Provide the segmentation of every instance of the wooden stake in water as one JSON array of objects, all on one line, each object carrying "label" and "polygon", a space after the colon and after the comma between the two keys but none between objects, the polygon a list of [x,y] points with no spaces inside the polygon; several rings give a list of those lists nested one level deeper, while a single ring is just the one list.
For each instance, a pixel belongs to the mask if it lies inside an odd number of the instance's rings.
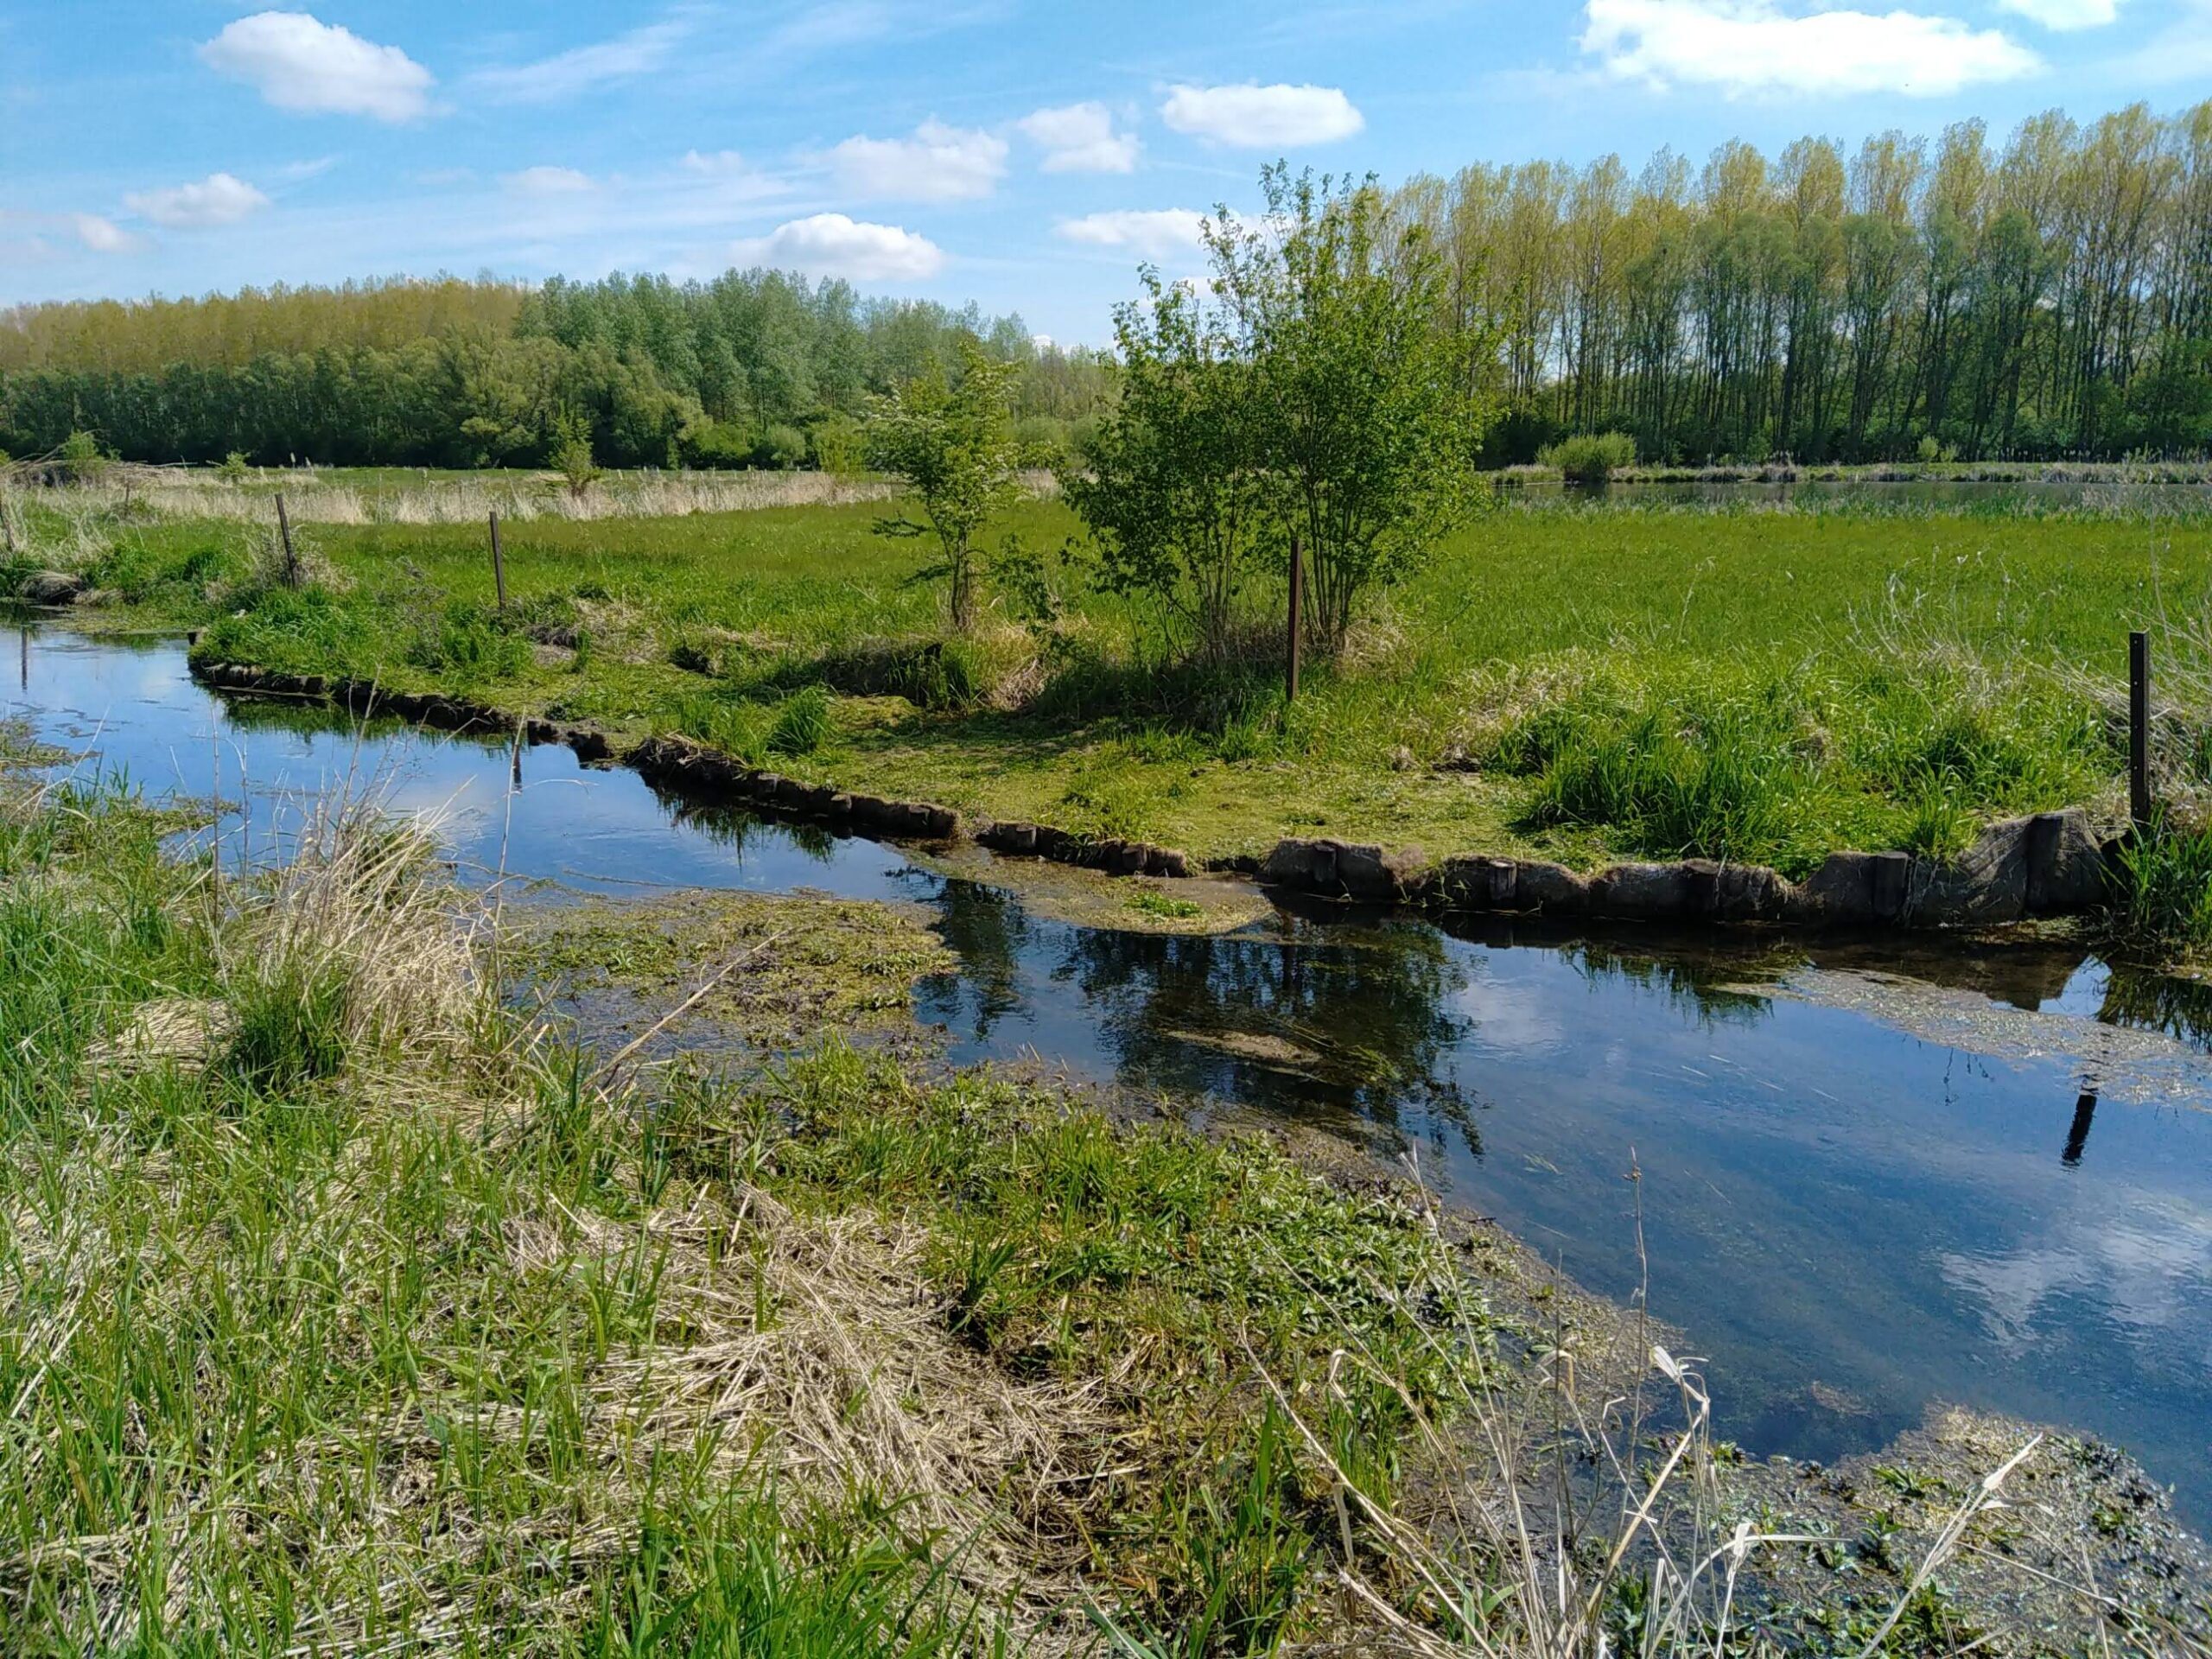
[{"label": "wooden stake in water", "polygon": [[281,492],[276,495],[275,500],[279,525],[283,563],[283,579],[287,588],[296,588],[300,585],[298,567],[283,497]]},{"label": "wooden stake in water", "polygon": [[499,518],[495,510],[489,513],[489,527],[492,563],[495,582],[497,607],[503,612],[506,607],[507,598]]},{"label": "wooden stake in water", "polygon": [[1300,537],[1294,533],[1290,539],[1287,683],[1287,701],[1294,702],[1299,695],[1303,599],[1303,563]]},{"label": "wooden stake in water", "polygon": [[2147,632],[2135,631],[2129,637],[2130,673],[2130,784],[2132,818],[2138,830],[2147,830],[2153,815],[2150,779],[2150,659]]}]

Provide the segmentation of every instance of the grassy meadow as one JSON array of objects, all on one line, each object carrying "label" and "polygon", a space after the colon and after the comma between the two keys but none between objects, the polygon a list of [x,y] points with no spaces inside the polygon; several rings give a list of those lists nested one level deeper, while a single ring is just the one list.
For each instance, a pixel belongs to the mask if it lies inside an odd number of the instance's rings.
[{"label": "grassy meadow", "polygon": [[1243,666],[1202,671],[1177,662],[1153,615],[1089,589],[1073,517],[1052,499],[1031,499],[994,531],[1045,558],[1046,592],[1008,582],[971,635],[950,638],[915,543],[872,535],[880,503],[508,524],[504,537],[512,605],[495,609],[486,534],[480,524],[311,524],[298,531],[313,581],[298,593],[270,583],[270,531],[238,520],[29,510],[32,562],[75,563],[118,622],[204,626],[203,657],[449,690],[516,711],[600,724],[621,739],[676,731],[813,780],[1180,847],[1200,857],[1262,854],[1279,836],[1326,835],[1427,850],[1540,853],[1586,867],[1621,856],[1714,855],[1804,871],[1836,847],[1955,852],[1986,817],[2083,803],[2115,822],[2124,804],[2124,658],[2129,627],[2156,629],[2169,709],[2160,753],[2170,793],[2191,801],[2208,772],[2200,618],[2212,574],[2212,519],[2113,511],[2043,511],[2000,499],[1987,511],[1924,511],[1859,503],[1719,505],[1561,501],[1503,505],[1450,541],[1415,579],[1382,598],[1338,663],[1309,662],[1300,701],[1284,705],[1277,648],[1261,639]]}]

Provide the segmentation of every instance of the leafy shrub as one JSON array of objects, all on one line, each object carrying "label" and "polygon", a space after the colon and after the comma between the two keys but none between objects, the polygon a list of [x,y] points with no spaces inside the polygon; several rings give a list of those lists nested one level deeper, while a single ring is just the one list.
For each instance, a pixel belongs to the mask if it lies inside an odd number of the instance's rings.
[{"label": "leafy shrub", "polygon": [[604,474],[595,461],[589,423],[582,414],[567,410],[556,417],[551,465],[560,474],[571,499],[582,501],[594,485]]},{"label": "leafy shrub", "polygon": [[802,689],[783,701],[768,731],[766,746],[772,753],[791,756],[810,755],[818,750],[832,734],[834,724],[829,694],[822,686],[811,685]]},{"label": "leafy shrub", "polygon": [[752,437],[736,425],[704,419],[687,424],[679,439],[679,454],[685,465],[705,469],[741,469],[752,465],[754,446]]},{"label": "leafy shrub", "polygon": [[864,470],[864,435],[859,423],[848,416],[835,414],[817,423],[808,434],[809,455],[814,467],[835,474],[854,474]]},{"label": "leafy shrub", "polygon": [[61,474],[68,481],[82,485],[95,483],[104,474],[111,457],[103,448],[94,434],[80,429],[70,432],[59,449]]},{"label": "leafy shrub", "polygon": [[245,455],[240,451],[234,449],[229,452],[216,470],[219,477],[226,483],[233,485],[242,484],[248,477],[249,467]]},{"label": "leafy shrub", "polygon": [[805,433],[794,426],[779,423],[768,427],[756,448],[755,454],[759,466],[773,470],[795,470],[804,464],[810,451]]},{"label": "leafy shrub", "polygon": [[1557,468],[1568,480],[1587,484],[1605,483],[1613,472],[1632,467],[1637,460],[1635,442],[1630,435],[1616,431],[1599,434],[1572,435],[1541,449],[1538,457],[1541,465]]}]

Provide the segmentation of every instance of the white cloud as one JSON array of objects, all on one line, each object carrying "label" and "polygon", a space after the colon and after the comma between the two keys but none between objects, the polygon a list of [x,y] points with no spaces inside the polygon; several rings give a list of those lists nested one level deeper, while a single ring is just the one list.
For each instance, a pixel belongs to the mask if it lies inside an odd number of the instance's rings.
[{"label": "white cloud", "polygon": [[325,24],[308,13],[271,10],[238,19],[199,48],[200,59],[219,72],[254,85],[271,105],[293,111],[364,114],[390,122],[404,122],[426,112],[433,76],[398,48],[366,41],[342,27]]},{"label": "white cloud", "polygon": [[142,239],[120,227],[105,217],[86,213],[72,215],[72,224],[80,243],[90,251],[101,253],[124,253],[137,251],[143,245]]},{"label": "white cloud", "polygon": [[1081,218],[1061,220],[1055,228],[1064,239],[1094,246],[1131,250],[1148,258],[1159,259],[1200,247],[1205,217],[1195,210],[1125,210],[1096,213]]},{"label": "white cloud", "polygon": [[917,281],[933,276],[944,266],[944,251],[926,238],[900,227],[856,221],[842,213],[824,213],[781,225],[767,236],[734,243],[731,252],[739,264],[791,269],[867,283]]},{"label": "white cloud", "polygon": [[2017,79],[2040,70],[2042,60],[1998,30],[1974,29],[1959,19],[1896,10],[1884,14],[1835,9],[1800,15],[1785,12],[1772,0],[1589,0],[1580,46],[1613,75],[1665,86],[1714,87],[1725,92],[1810,95],[1885,92],[1926,96],[1948,95],[1973,85]]},{"label": "white cloud", "polygon": [[1046,151],[1041,167],[1045,172],[1128,173],[1134,170],[1141,146],[1135,135],[1115,132],[1112,114],[1102,103],[1086,102],[1070,105],[1039,109],[1016,124],[1021,131]]},{"label": "white cloud", "polygon": [[2023,16],[2047,29],[2058,32],[2107,26],[2117,20],[2121,0],[1996,0],[2000,9]]},{"label": "white cloud", "polygon": [[680,164],[685,171],[707,177],[727,177],[745,172],[745,160],[738,151],[729,149],[704,153],[695,149],[686,153]]},{"label": "white cloud", "polygon": [[170,229],[207,228],[235,223],[270,205],[268,198],[260,190],[226,172],[217,172],[201,181],[162,189],[126,194],[124,206],[156,224]]},{"label": "white cloud", "polygon": [[571,168],[540,165],[502,176],[501,182],[514,194],[537,198],[587,194],[597,188],[588,175]]},{"label": "white cloud", "polygon": [[861,135],[846,140],[831,149],[829,156],[845,189],[868,198],[915,200],[950,200],[988,197],[1005,172],[1008,147],[1004,140],[983,130],[953,128],[932,118],[923,123],[910,139],[878,140]]},{"label": "white cloud", "polygon": [[1340,89],[1308,85],[1243,85],[1206,87],[1176,85],[1161,107],[1162,120],[1173,130],[1244,148],[1277,148],[1327,143],[1353,136],[1364,129],[1363,117]]},{"label": "white cloud", "polygon": [[671,21],[638,28],[613,39],[571,49],[529,64],[485,70],[469,78],[471,83],[497,100],[510,102],[549,102],[575,95],[603,85],[635,78],[663,67],[690,30],[687,22]]}]

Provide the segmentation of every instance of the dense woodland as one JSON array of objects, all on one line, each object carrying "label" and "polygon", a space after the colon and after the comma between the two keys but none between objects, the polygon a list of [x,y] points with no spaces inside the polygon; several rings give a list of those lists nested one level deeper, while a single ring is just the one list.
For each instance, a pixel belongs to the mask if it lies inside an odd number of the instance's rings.
[{"label": "dense woodland", "polygon": [[993,319],[926,302],[861,299],[848,284],[768,271],[732,272],[706,284],[618,276],[589,284],[556,280],[534,289],[489,280],[397,280],[328,289],[277,289],[194,300],[42,305],[0,314],[0,446],[19,454],[48,453],[79,429],[129,460],[211,461],[238,452],[254,462],[466,467],[540,464],[557,444],[563,415],[587,419],[599,460],[615,466],[842,466],[857,461],[857,416],[865,400],[938,366],[953,371],[963,337],[1022,364],[1016,410],[1022,435],[1042,452],[1061,447],[1110,393],[1111,366],[1090,354],[1038,346],[1017,317]]},{"label": "dense woodland", "polygon": [[[2167,119],[2138,105],[2081,126],[2056,111],[2031,119],[1999,145],[1975,122],[1926,141],[1890,132],[1851,152],[1810,137],[1771,157],[1742,143],[1721,147],[1700,168],[1665,151],[1633,175],[1621,161],[1486,166],[1407,183],[1393,201],[1444,250],[1452,276],[1439,326],[1471,337],[1471,390],[1505,410],[1485,441],[1484,460],[1516,462],[1569,432],[1627,431],[1650,461],[2171,455],[2212,448],[2212,101]],[[537,464],[550,452],[564,413],[588,418],[600,460],[626,466],[847,465],[858,452],[853,419],[867,400],[937,364],[952,370],[963,334],[1026,366],[1015,396],[1023,435],[1042,456],[1081,439],[1114,391],[1108,358],[1034,346],[1019,319],[859,296],[846,284],[759,270],[687,285],[645,276],[524,286],[442,278],[188,300],[40,305],[0,313],[0,448],[42,454],[81,429],[130,459],[466,466]]]}]

